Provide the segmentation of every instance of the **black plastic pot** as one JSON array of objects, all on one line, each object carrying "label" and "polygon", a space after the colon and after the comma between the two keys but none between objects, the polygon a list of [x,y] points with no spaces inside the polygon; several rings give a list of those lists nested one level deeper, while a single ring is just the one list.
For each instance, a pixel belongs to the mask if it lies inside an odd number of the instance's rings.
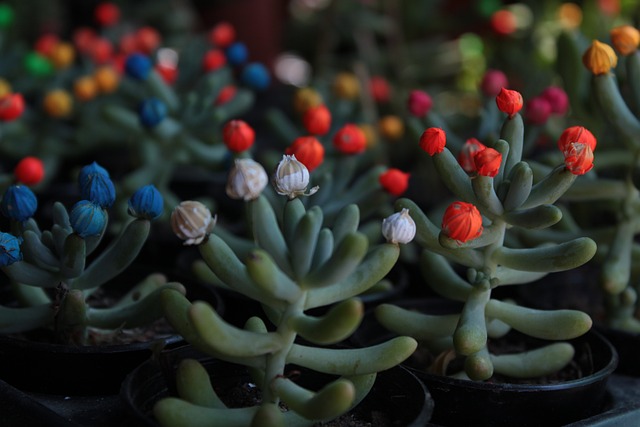
[{"label": "black plastic pot", "polygon": [[[184,358],[197,358],[210,374],[213,384],[233,386],[251,381],[245,367],[205,356],[188,346],[164,352],[159,361],[149,361],[141,365],[128,376],[122,385],[121,396],[140,426],[159,427],[151,413],[154,404],[162,398],[173,394],[172,381],[177,363]],[[382,413],[391,426],[403,426],[421,427],[427,425],[433,410],[433,402],[426,388],[410,371],[399,365],[378,374],[375,384],[367,397],[351,412],[362,419],[370,421],[372,412]],[[310,388],[319,387],[334,377],[302,368],[294,367],[302,372],[300,376],[302,385]]]},{"label": "black plastic pot", "polygon": [[640,377],[640,334],[628,332],[611,328],[602,327],[595,328],[608,340],[612,343],[618,353],[619,361],[616,373],[637,377]]}]

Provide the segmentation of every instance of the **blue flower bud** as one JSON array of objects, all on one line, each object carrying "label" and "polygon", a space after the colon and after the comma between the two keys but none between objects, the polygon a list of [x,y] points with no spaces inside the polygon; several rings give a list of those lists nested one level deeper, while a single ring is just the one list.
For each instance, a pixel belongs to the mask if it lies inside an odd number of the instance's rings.
[{"label": "blue flower bud", "polygon": [[228,62],[232,65],[240,65],[247,61],[248,57],[248,50],[245,44],[241,42],[235,42],[228,47],[225,51],[226,57]]},{"label": "blue flower bud", "polygon": [[241,81],[247,86],[255,90],[262,90],[267,89],[269,85],[271,80],[270,75],[266,67],[263,64],[255,62],[248,65],[242,70]]},{"label": "blue flower bud", "polygon": [[20,250],[20,244],[22,243],[22,239],[16,237],[8,233],[0,232],[0,266],[7,266],[12,264],[18,261],[22,260],[22,254]]},{"label": "blue flower bud", "polygon": [[81,200],[73,206],[69,215],[70,224],[75,233],[84,238],[91,236],[99,235],[102,231],[106,224],[107,219],[104,209],[88,200]]},{"label": "blue flower bud", "polygon": [[82,198],[90,201],[104,208],[110,207],[115,202],[115,187],[109,176],[107,171],[95,162],[82,168],[79,175],[78,181]]},{"label": "blue flower bud", "polygon": [[126,58],[125,65],[125,70],[126,74],[135,79],[140,80],[146,80],[148,77],[152,69],[152,64],[150,59],[145,55],[139,53],[135,53],[130,55]]},{"label": "blue flower bud", "polygon": [[162,196],[158,190],[152,185],[147,185],[137,190],[131,197],[128,202],[128,213],[133,217],[152,220],[157,218],[162,214],[164,204]]},{"label": "blue flower bud", "polygon": [[167,114],[167,107],[162,101],[156,98],[149,98],[142,102],[139,107],[139,118],[142,125],[148,128],[153,128],[163,121]]},{"label": "blue flower bud", "polygon": [[19,185],[12,185],[6,190],[0,203],[0,210],[4,216],[16,221],[24,222],[33,216],[38,206],[36,195],[27,186]]}]

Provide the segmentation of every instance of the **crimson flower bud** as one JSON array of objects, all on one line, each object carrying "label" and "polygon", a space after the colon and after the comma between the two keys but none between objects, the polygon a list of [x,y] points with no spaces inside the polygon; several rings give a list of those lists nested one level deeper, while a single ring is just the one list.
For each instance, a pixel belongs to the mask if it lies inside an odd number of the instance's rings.
[{"label": "crimson flower bud", "polygon": [[23,95],[19,93],[14,93],[12,94],[8,94],[0,97],[0,121],[11,121],[16,119],[21,116],[24,110],[25,106]]},{"label": "crimson flower bud", "polygon": [[297,160],[306,166],[309,172],[313,171],[316,168],[323,162],[325,150],[323,145],[319,142],[317,138],[313,136],[304,136],[295,139],[292,145],[285,150],[285,154],[290,155],[294,155]]},{"label": "crimson flower bud", "polygon": [[329,131],[331,124],[331,113],[327,107],[323,104],[308,108],[305,112],[302,119],[304,127],[310,134],[317,135],[324,135]]},{"label": "crimson flower bud", "polygon": [[159,47],[161,42],[161,36],[159,32],[154,28],[149,26],[145,26],[138,29],[135,33],[136,43],[138,50],[145,54],[149,55]]},{"label": "crimson flower bud", "polygon": [[211,49],[204,54],[202,64],[203,69],[205,72],[209,72],[217,70],[225,65],[227,61],[225,53],[219,49]]},{"label": "crimson flower bud", "polygon": [[529,100],[527,103],[525,113],[525,117],[529,123],[536,125],[541,125],[547,122],[552,112],[552,107],[549,101],[545,97],[539,96]]},{"label": "crimson flower bud", "polygon": [[551,106],[551,110],[552,114],[561,115],[565,114],[569,107],[569,99],[567,94],[562,88],[555,86],[549,86],[541,93],[541,97],[545,98],[549,102]]},{"label": "crimson flower bud", "polygon": [[385,78],[380,76],[372,76],[369,81],[369,90],[374,101],[378,103],[385,103],[389,101],[391,94],[391,90],[389,84]]},{"label": "crimson flower bud", "polygon": [[510,90],[503,87],[499,93],[496,98],[496,102],[499,110],[505,113],[510,117],[512,117],[521,110],[523,104],[523,100],[522,95],[518,92],[514,90]]},{"label": "crimson flower bud", "polygon": [[232,120],[223,127],[223,141],[229,150],[238,153],[247,150],[253,145],[255,137],[255,132],[247,123],[241,120]]},{"label": "crimson flower bud", "polygon": [[236,33],[233,25],[227,22],[221,22],[214,26],[211,30],[209,34],[209,41],[214,45],[219,48],[223,49],[227,47],[234,42],[236,37]]},{"label": "crimson flower bud", "polygon": [[480,87],[483,93],[487,97],[496,97],[500,92],[502,88],[508,86],[508,81],[505,73],[499,70],[491,69],[487,70],[483,77],[481,82]]},{"label": "crimson flower bud", "polygon": [[495,33],[501,36],[506,36],[511,34],[515,32],[517,28],[517,19],[514,13],[508,10],[504,9],[503,10],[499,10],[493,13],[490,19],[491,26]]},{"label": "crimson flower bud", "polygon": [[577,143],[571,143],[563,153],[565,158],[565,166],[573,175],[583,175],[592,169],[594,157],[593,152],[588,144],[576,142]]},{"label": "crimson flower bud", "polygon": [[355,124],[346,124],[333,136],[333,144],[338,151],[344,154],[357,154],[363,152],[366,147],[366,136],[362,130]]},{"label": "crimson flower bud", "polygon": [[457,160],[461,166],[467,173],[471,173],[476,171],[476,167],[473,158],[476,153],[487,148],[485,145],[475,138],[469,138],[463,145],[458,155]]},{"label": "crimson flower bud", "polygon": [[461,243],[474,239],[480,236],[483,230],[482,221],[482,217],[479,211],[473,204],[457,201],[449,205],[444,214],[442,224],[442,230],[445,235]]},{"label": "crimson flower bud", "polygon": [[502,160],[502,154],[493,148],[488,147],[483,150],[478,151],[473,155],[473,159],[477,173],[482,176],[495,177],[497,174],[500,168]]},{"label": "crimson flower bud", "polygon": [[17,182],[27,185],[37,185],[44,177],[45,172],[43,162],[38,158],[29,156],[22,159],[16,166],[14,170],[14,176]]},{"label": "crimson flower bud", "polygon": [[216,98],[214,102],[216,106],[222,105],[231,100],[235,96],[237,92],[237,88],[233,85],[227,85],[221,89]]},{"label": "crimson flower bud", "polygon": [[432,127],[425,130],[421,136],[419,143],[420,147],[425,151],[431,156],[442,152],[446,144],[446,134],[444,130],[434,127]]},{"label": "crimson flower bud", "polygon": [[409,95],[407,102],[407,106],[410,113],[415,116],[420,118],[426,116],[429,112],[432,107],[432,100],[429,94],[423,91],[419,90],[412,90]]},{"label": "crimson flower bud", "polygon": [[411,175],[395,168],[390,168],[379,176],[379,181],[384,190],[394,196],[399,196],[405,192],[408,187],[408,182]]},{"label": "crimson flower bud", "polygon": [[560,136],[558,142],[558,147],[563,154],[569,147],[571,143],[579,142],[580,143],[586,144],[590,147],[591,151],[595,151],[597,141],[594,135],[590,131],[585,128],[581,126],[572,126],[564,130]]},{"label": "crimson flower bud", "polygon": [[94,16],[99,25],[103,27],[109,27],[115,25],[119,21],[120,17],[120,10],[116,4],[109,2],[103,2],[98,4],[94,12]]}]

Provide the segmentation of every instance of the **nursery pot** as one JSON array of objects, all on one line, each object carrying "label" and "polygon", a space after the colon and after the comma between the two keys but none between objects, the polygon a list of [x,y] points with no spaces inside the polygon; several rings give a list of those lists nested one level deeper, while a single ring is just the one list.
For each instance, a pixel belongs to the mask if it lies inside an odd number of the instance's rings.
[{"label": "nursery pot", "polygon": [[[133,416],[138,420],[140,426],[158,427],[159,423],[154,419],[151,412],[155,403],[162,398],[173,394],[173,380],[178,362],[185,358],[194,358],[200,361],[209,373],[212,383],[222,396],[225,389],[246,388],[251,381],[246,367],[206,356],[189,346],[184,346],[163,352],[158,360],[147,361],[133,371],[122,384],[121,395]],[[378,373],[374,386],[365,399],[348,414],[371,423],[374,418],[383,423],[374,425],[384,425],[420,427],[427,424],[433,410],[433,402],[426,388],[409,370],[398,365],[388,370]],[[300,372],[299,383],[311,389],[317,389],[335,377],[299,367],[288,366],[288,370],[293,369]]]},{"label": "nursery pot", "polygon": [[[446,376],[431,374],[418,367],[411,358],[404,363],[416,376],[422,380],[434,398],[435,406],[431,423],[440,426],[490,426],[494,427],[509,426],[560,426],[587,418],[602,411],[607,403],[607,380],[616,368],[618,360],[617,352],[610,342],[594,329],[584,335],[569,341],[574,346],[576,353],[572,362],[582,374],[580,378],[539,384],[460,380]],[[353,340],[358,346],[371,345],[388,339],[395,334],[385,331],[375,318],[373,312],[368,312],[359,331],[354,335]],[[397,305],[432,314],[452,313],[453,302],[436,299],[417,301],[401,301]],[[512,331],[508,336],[522,335]],[[524,336],[525,342],[535,340]]]}]

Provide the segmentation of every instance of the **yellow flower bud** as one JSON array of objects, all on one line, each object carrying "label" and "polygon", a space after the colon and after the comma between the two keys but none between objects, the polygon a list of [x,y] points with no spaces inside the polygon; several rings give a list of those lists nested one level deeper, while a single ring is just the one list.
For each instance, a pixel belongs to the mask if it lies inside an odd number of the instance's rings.
[{"label": "yellow flower bud", "polygon": [[0,78],[0,97],[7,95],[12,93],[12,88],[9,82],[4,79]]},{"label": "yellow flower bud", "polygon": [[617,57],[612,47],[604,43],[594,40],[589,48],[584,52],[582,59],[584,66],[595,75],[599,75],[608,73],[613,68],[617,65]]},{"label": "yellow flower bud", "polygon": [[77,79],[74,83],[74,94],[76,98],[82,101],[88,101],[95,98],[98,89],[95,80],[89,76],[85,76]]},{"label": "yellow flower bud", "polygon": [[116,90],[118,86],[119,82],[119,76],[113,68],[109,66],[104,66],[97,69],[94,73],[93,77],[95,81],[98,90],[102,93],[110,93]]},{"label": "yellow flower bud", "polygon": [[48,92],[43,101],[43,108],[50,117],[61,118],[68,116],[71,112],[73,105],[72,98],[68,92],[59,89]]},{"label": "yellow flower bud", "polygon": [[367,149],[371,148],[377,145],[378,140],[378,136],[377,131],[374,126],[366,123],[358,124],[358,126],[361,129],[365,136],[366,144]]},{"label": "yellow flower bud", "polygon": [[306,87],[308,88],[302,88],[297,90],[294,96],[293,102],[295,111],[302,115],[310,108],[320,105],[323,101],[321,96],[315,89]]},{"label": "yellow flower bud", "polygon": [[394,141],[399,139],[403,136],[404,132],[404,124],[402,120],[397,116],[393,115],[388,115],[381,118],[378,123],[379,130],[381,135],[386,139]]},{"label": "yellow flower bud", "polygon": [[55,45],[50,54],[49,57],[50,60],[56,69],[60,69],[67,68],[72,64],[75,58],[75,52],[73,46],[69,43],[64,42],[60,42]]},{"label": "yellow flower bud", "polygon": [[640,42],[640,32],[635,27],[628,25],[623,25],[613,28],[610,32],[611,42],[616,51],[623,56],[629,55],[636,51]]},{"label": "yellow flower bud", "polygon": [[360,89],[360,85],[355,75],[351,73],[345,72],[337,74],[333,82],[333,90],[336,96],[340,98],[349,99],[354,99],[358,97]]}]

